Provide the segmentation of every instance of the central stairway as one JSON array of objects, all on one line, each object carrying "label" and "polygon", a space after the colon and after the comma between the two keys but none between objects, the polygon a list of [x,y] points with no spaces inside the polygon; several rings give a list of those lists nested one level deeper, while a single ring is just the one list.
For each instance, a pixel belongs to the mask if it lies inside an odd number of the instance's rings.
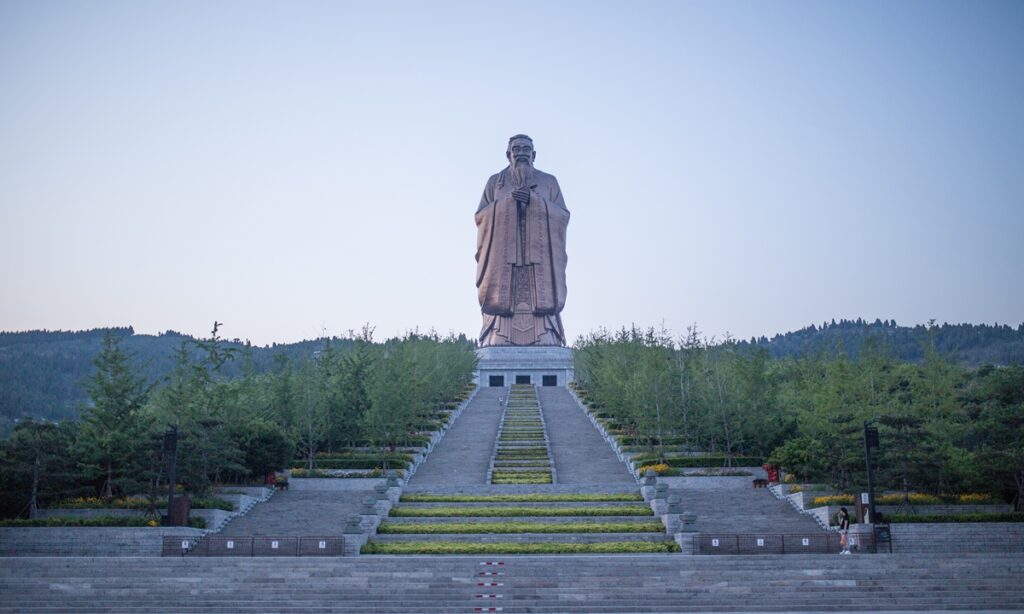
[{"label": "central stairway", "polygon": [[551,453],[542,412],[535,388],[529,385],[513,385],[505,402],[489,475],[491,484],[550,484],[555,482],[552,467]]},{"label": "central stairway", "polygon": [[[483,388],[414,476],[398,502],[363,549],[364,554],[606,553],[611,552],[658,553],[678,551],[678,546],[642,498],[636,481],[589,421],[569,391],[563,388],[537,388],[531,385],[518,385],[507,388]],[[470,465],[481,462],[483,441],[489,441],[493,452],[484,473]]]}]

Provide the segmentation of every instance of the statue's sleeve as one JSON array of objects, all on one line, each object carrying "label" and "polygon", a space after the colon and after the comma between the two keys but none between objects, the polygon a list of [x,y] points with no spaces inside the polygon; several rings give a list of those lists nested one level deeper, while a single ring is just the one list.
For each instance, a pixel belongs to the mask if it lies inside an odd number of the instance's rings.
[{"label": "statue's sleeve", "polygon": [[549,197],[548,202],[553,204],[568,212],[560,187],[556,179],[553,176],[552,179],[549,190]]},{"label": "statue's sleeve", "polygon": [[488,269],[491,250],[491,243],[493,239],[493,207],[495,203],[492,199],[495,178],[491,177],[485,185],[479,206],[475,216],[478,233],[476,256],[477,268],[476,284],[479,288],[484,282],[484,278]]}]

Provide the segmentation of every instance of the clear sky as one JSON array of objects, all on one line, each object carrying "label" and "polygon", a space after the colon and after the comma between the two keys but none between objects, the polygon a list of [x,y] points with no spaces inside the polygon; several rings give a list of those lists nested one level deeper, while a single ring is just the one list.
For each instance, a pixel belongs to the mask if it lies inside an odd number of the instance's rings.
[{"label": "clear sky", "polygon": [[1019,324],[1024,311],[1024,2],[922,2],[46,2],[6,0],[0,4],[0,330],[75,329],[131,324],[139,332],[179,331],[203,335],[217,319],[224,335],[264,344],[342,333],[369,321],[383,338],[415,327],[477,334],[480,320],[474,282],[475,212],[486,177],[502,168],[507,137],[522,131],[534,136],[538,168],[557,175],[570,210],[568,298],[563,317],[570,339],[600,326],[662,325],[679,334],[695,321],[706,334],[769,335],[836,318]]}]

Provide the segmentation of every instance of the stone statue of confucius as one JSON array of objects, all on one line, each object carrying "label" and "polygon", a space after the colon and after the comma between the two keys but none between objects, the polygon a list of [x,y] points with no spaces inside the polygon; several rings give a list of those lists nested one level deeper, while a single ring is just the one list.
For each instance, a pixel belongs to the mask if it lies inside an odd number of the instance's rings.
[{"label": "stone statue of confucius", "polygon": [[566,230],[570,215],[555,177],[534,168],[536,154],[531,137],[520,134],[510,138],[506,155],[510,165],[487,180],[475,218],[478,231],[476,257],[478,294],[484,321],[479,339],[482,346],[565,346],[565,337],[560,315],[566,299]]}]

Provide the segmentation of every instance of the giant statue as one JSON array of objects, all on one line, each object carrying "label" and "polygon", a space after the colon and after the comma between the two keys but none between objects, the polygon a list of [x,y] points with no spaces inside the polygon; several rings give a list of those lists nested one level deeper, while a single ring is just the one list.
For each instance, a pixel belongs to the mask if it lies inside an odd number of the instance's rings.
[{"label": "giant statue", "polygon": [[566,299],[566,230],[570,215],[555,177],[533,168],[536,155],[531,137],[520,134],[510,138],[506,154],[510,165],[487,180],[475,218],[478,231],[476,258],[478,295],[483,317],[480,341],[482,346],[565,346],[565,337],[560,315]]}]

